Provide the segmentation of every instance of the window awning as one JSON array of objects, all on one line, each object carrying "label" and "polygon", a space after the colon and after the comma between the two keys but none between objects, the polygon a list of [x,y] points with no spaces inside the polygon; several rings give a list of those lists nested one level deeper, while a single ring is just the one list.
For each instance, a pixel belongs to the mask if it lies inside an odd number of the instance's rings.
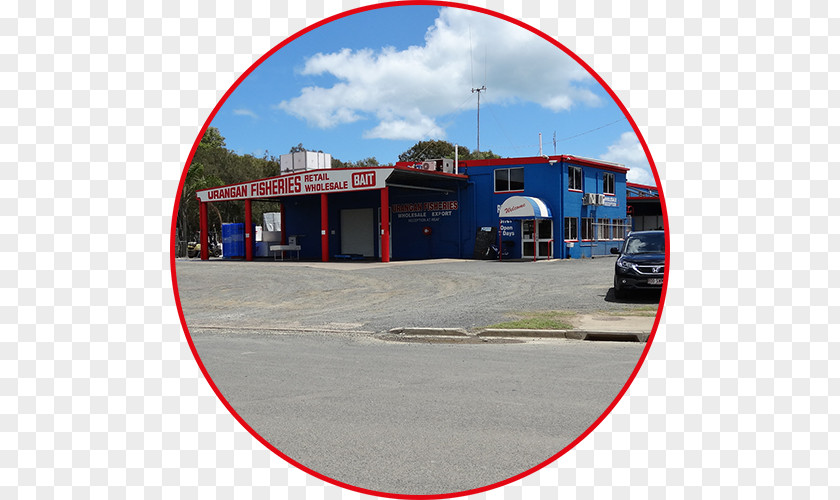
[{"label": "window awning", "polygon": [[552,218],[550,210],[544,201],[534,197],[518,196],[512,196],[501,205],[499,214],[500,218]]}]

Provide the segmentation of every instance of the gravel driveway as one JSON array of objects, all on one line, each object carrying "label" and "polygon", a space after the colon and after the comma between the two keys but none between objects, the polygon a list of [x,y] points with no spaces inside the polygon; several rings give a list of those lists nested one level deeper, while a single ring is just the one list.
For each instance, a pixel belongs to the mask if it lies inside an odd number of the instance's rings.
[{"label": "gravel driveway", "polygon": [[[516,311],[561,310],[583,313],[602,311],[625,311],[637,308],[639,303],[614,302],[611,289],[614,258],[526,262],[506,262],[463,260],[441,260],[382,263],[378,262],[299,262],[199,260],[180,259],[176,261],[177,283],[184,315],[189,326],[332,330],[382,332],[397,327],[428,327],[477,328],[509,320]],[[657,304],[657,297],[643,299],[645,304]]]}]

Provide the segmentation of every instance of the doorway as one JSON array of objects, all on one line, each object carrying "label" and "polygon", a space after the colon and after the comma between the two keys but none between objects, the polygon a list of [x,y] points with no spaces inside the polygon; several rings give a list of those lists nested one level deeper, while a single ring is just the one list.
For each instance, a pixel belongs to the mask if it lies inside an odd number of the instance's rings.
[{"label": "doorway", "polygon": [[341,210],[340,215],[341,254],[357,254],[366,257],[374,257],[374,244],[376,240],[374,233],[374,208],[364,208],[362,209],[351,209]]},{"label": "doorway", "polygon": [[537,252],[536,259],[547,259],[554,256],[553,251],[554,242],[553,231],[553,219],[525,219],[521,221],[522,227],[522,254],[523,258],[534,258],[535,247]]}]

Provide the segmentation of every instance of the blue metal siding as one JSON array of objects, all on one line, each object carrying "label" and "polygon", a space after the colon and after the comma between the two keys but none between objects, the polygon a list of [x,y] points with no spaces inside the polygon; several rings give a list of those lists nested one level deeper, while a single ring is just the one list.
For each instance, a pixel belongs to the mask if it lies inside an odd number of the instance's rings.
[{"label": "blue metal siding", "polygon": [[[391,188],[389,195],[391,208],[393,255],[393,260],[402,260],[440,258],[456,258],[460,256],[461,246],[459,224],[463,217],[463,204],[458,199],[458,193],[442,193],[431,191],[421,191],[396,188]],[[424,228],[430,230],[429,234],[425,234]]]},{"label": "blue metal siding", "polygon": [[[448,193],[390,187],[389,192],[393,260],[440,258],[473,258],[476,230],[481,227],[498,227],[502,223],[501,241],[514,242],[502,245],[510,252],[505,258],[522,258],[521,219],[504,218],[499,212],[500,205],[511,196],[519,195],[540,198],[552,213],[554,246],[552,257],[557,258],[578,258],[609,254],[610,249],[620,243],[616,240],[581,242],[582,218],[607,219],[626,219],[626,173],[609,171],[615,176],[615,197],[606,197],[615,201],[615,206],[586,206],[582,204],[583,193],[568,188],[568,165],[581,167],[584,193],[603,193],[603,169],[562,160],[553,163],[541,163],[467,166],[463,171],[470,179],[454,192]],[[320,196],[299,196],[286,202],[288,235],[300,235],[301,258],[320,259]],[[342,209],[373,208],[375,225],[380,213],[380,192],[376,190],[329,195],[330,256],[339,253],[341,248],[340,213]],[[515,168],[524,167],[525,191],[495,193],[494,171],[500,168]],[[564,217],[574,217],[578,220],[579,236],[572,248],[567,248],[564,239]],[[458,204],[454,210],[436,208],[441,202]],[[374,231],[376,256],[379,257],[378,231]],[[431,234],[424,234],[424,228],[430,228]]]},{"label": "blue metal siding", "polygon": [[[626,218],[626,174],[612,171],[615,176],[615,196],[616,206],[583,206],[583,193],[603,193],[603,174],[607,171],[594,167],[576,164],[572,162],[558,162],[553,164],[547,163],[496,166],[486,165],[468,167],[466,172],[470,177],[470,194],[476,197],[476,227],[487,226],[498,226],[500,215],[497,208],[508,198],[515,195],[530,196],[542,199],[553,213],[554,258],[577,258],[609,254],[610,248],[618,243],[612,241],[582,242],[580,238],[582,230],[582,218],[591,217],[595,219],[605,218],[610,220]],[[494,193],[494,171],[499,168],[513,168],[524,167],[525,181],[525,191]],[[502,240],[510,239],[516,241],[509,258],[521,258],[521,225],[519,220],[502,218],[503,224],[513,227],[514,235],[502,236]],[[567,248],[564,241],[564,217],[575,217],[578,221],[578,237],[572,248]],[[568,169],[569,165],[581,168],[582,174],[583,192],[568,190]],[[472,243],[461,255],[466,258],[472,255]],[[466,233],[462,226],[462,234],[475,234],[475,227]]]},{"label": "blue metal siding", "polygon": [[[564,204],[564,217],[577,217],[579,230],[578,240],[571,249],[567,249],[567,257],[574,258],[584,258],[599,255],[606,255],[610,253],[610,248],[618,244],[613,241],[595,241],[598,235],[598,228],[597,224],[599,219],[626,219],[626,174],[617,172],[608,172],[598,168],[569,163],[582,169],[584,193],[590,193],[603,194],[603,173],[612,173],[615,177],[615,196],[605,197],[616,200],[616,207],[606,206],[582,205],[583,193],[567,191],[566,200]],[[583,218],[591,218],[595,221],[593,241],[582,241],[583,225]]]},{"label": "blue metal siding", "polygon": [[287,236],[298,236],[297,243],[301,246],[300,259],[316,259],[320,260],[321,254],[320,221],[320,196],[298,196],[285,200]]}]

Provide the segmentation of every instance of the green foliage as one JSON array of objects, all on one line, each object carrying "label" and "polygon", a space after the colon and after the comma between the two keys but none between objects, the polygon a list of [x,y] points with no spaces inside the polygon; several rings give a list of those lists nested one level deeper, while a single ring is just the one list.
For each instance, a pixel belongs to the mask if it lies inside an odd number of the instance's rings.
[{"label": "green foliage", "polygon": [[[451,142],[440,140],[430,140],[426,141],[420,141],[406,151],[402,153],[398,156],[399,161],[422,161],[427,159],[440,158],[454,158],[455,154],[455,147]],[[469,149],[460,145],[458,149],[459,154],[459,158],[469,154]]]},{"label": "green foliage", "polygon": [[353,162],[343,162],[337,159],[333,159],[332,164],[332,168],[366,168],[379,166],[380,164],[375,157],[369,157],[364,159]]},{"label": "green foliage", "polygon": [[498,159],[502,157],[492,152],[492,150],[487,151],[477,152],[478,151],[471,152],[468,156],[462,159],[469,160],[494,159]]},{"label": "green foliage", "polygon": [[[196,198],[196,191],[217,186],[232,184],[279,175],[280,171],[279,159],[265,152],[262,158],[248,154],[240,155],[226,149],[225,139],[216,127],[208,127],[197,148],[185,177],[178,210],[177,239],[184,241],[193,240],[200,228],[198,202]],[[235,202],[208,204],[208,215],[209,231],[221,235],[221,223],[243,222],[244,212],[244,202]],[[253,222],[260,223],[263,212],[278,211],[277,203],[253,203],[252,208]]]},{"label": "green foliage", "polygon": [[[422,161],[428,159],[449,158],[454,160],[455,154],[455,145],[447,141],[439,140],[430,140],[419,142],[406,151],[399,155],[399,161]],[[459,160],[486,159],[502,158],[495,154],[491,151],[482,152],[474,151],[470,151],[468,148],[458,145],[458,152]]]},{"label": "green foliage", "polygon": [[289,153],[293,153],[310,151],[314,152],[323,153],[323,151],[321,150],[308,149],[304,147],[302,143],[300,143],[296,146],[294,146],[290,149]]},{"label": "green foliage", "polygon": [[199,144],[199,148],[209,149],[216,148],[224,148],[226,144],[224,138],[216,127],[208,127],[203,136]]}]

